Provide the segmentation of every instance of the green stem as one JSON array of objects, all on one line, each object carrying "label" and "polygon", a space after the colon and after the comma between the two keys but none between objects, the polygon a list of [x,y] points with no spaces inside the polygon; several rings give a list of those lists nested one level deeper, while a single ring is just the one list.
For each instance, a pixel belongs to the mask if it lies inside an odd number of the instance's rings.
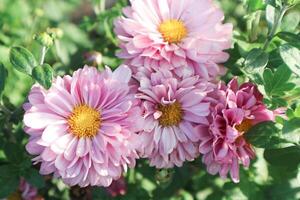
[{"label": "green stem", "polygon": [[265,51],[267,49],[275,35],[278,29],[281,24],[283,18],[286,12],[289,8],[285,6],[283,6],[280,10],[280,11],[279,15],[277,15],[273,26],[264,45],[263,50]]},{"label": "green stem", "polygon": [[100,0],[100,13],[105,11],[106,1],[107,0]]},{"label": "green stem", "polygon": [[41,54],[40,65],[43,65],[44,63],[45,56],[47,51],[47,49],[44,45],[41,50]]}]

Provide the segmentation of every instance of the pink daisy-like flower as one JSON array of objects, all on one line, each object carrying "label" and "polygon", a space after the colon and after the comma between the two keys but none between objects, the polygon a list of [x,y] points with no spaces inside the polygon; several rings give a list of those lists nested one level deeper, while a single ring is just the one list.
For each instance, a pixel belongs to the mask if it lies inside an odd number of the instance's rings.
[{"label": "pink daisy-like flower", "polygon": [[127,67],[121,66],[114,72],[107,68],[104,72],[99,73],[96,68],[86,67],[77,71],[71,76],[58,77],[53,83],[51,88],[47,91],[38,86],[33,87],[28,98],[30,102],[24,105],[26,112],[24,116],[25,131],[30,135],[29,141],[26,147],[28,152],[33,155],[38,155],[33,161],[41,163],[40,173],[45,175],[53,172],[55,176],[63,178],[64,182],[72,186],[77,184],[82,187],[90,185],[105,186],[109,186],[113,180],[119,179],[123,171],[126,171],[127,167],[134,167],[136,158],[138,158],[134,144],[136,133],[142,124],[141,112],[134,95],[130,93],[128,83],[131,77],[131,70]]},{"label": "pink daisy-like flower", "polygon": [[141,77],[140,86],[136,97],[141,99],[141,104],[144,111],[145,124],[144,125],[144,130],[140,132],[139,137],[140,144],[139,151],[142,157],[149,158],[151,166],[159,168],[170,168],[175,166],[181,166],[185,160],[191,161],[199,155],[197,148],[200,137],[200,133],[202,126],[198,127],[200,125],[208,125],[207,117],[210,113],[210,103],[206,102],[206,94],[211,91],[214,85],[206,81],[202,81],[198,76],[185,77],[184,79],[178,77],[170,71],[166,69],[162,69],[154,72],[149,76]]},{"label": "pink daisy-like flower", "polygon": [[223,63],[228,59],[229,55],[222,51],[231,47],[232,28],[232,24],[222,24],[224,17],[223,12],[215,6],[211,0],[131,0],[131,7],[124,8],[124,16],[115,21],[115,31],[120,41],[120,46],[122,50],[118,55],[121,58],[126,59],[128,64],[136,71],[135,67],[147,67],[176,69],[176,73],[180,75],[183,72],[177,68],[188,67],[194,67],[196,72],[204,78],[208,79],[222,73],[223,70],[215,63]]},{"label": "pink daisy-like flower", "polygon": [[253,148],[243,137],[251,127],[261,122],[274,120],[274,113],[268,109],[263,103],[263,97],[256,87],[253,83],[245,83],[239,86],[236,77],[226,86],[221,84],[219,88],[214,94],[218,93],[218,97],[214,103],[212,103],[212,116],[210,121],[211,123],[207,131],[201,132],[201,143],[198,150],[203,154],[202,160],[207,166],[207,171],[213,175],[218,173],[222,178],[226,178],[229,172],[234,182],[239,182],[239,165],[241,164],[245,167],[250,166],[250,160],[256,156]]}]

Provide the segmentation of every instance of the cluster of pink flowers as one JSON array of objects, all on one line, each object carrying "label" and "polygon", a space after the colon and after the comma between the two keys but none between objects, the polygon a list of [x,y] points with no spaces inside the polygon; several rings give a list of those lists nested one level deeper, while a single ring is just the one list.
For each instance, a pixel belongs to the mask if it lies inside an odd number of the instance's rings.
[{"label": "cluster of pink flowers", "polygon": [[34,85],[28,97],[29,102],[24,105],[26,112],[24,118],[25,130],[30,136],[26,151],[35,156],[34,163],[41,163],[40,173],[45,175],[53,173],[55,177],[61,177],[68,185],[93,186],[109,186],[114,180],[118,180],[129,167],[134,167],[137,158],[148,158],[151,166],[162,168],[180,167],[186,161],[191,161],[200,156],[207,167],[207,171],[212,174],[219,173],[224,179],[229,172],[234,183],[239,181],[239,164],[248,167],[255,154],[253,147],[243,137],[252,126],[263,121],[274,120],[274,114],[262,103],[262,96],[255,85],[251,83],[238,84],[237,79],[233,79],[227,86],[219,82],[219,78],[225,71],[222,65],[230,56],[223,51],[231,47],[232,25],[222,23],[224,16],[221,10],[216,7],[211,0],[131,0],[131,6],[124,9],[124,16],[115,21],[115,31],[120,41],[121,52],[117,55],[126,63],[113,72],[108,68],[101,72],[94,68],[85,66],[77,71],[71,76],[57,77],[48,91],[38,85]]}]

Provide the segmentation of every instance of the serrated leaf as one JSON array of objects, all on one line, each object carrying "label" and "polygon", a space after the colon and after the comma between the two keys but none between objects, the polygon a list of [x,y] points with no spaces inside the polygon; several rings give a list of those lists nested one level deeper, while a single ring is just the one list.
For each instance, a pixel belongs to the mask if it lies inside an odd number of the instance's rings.
[{"label": "serrated leaf", "polygon": [[51,66],[47,64],[43,64],[42,66],[38,66],[33,69],[32,73],[32,77],[40,84],[45,88],[48,89],[51,87],[52,83],[53,74],[53,70]]},{"label": "serrated leaf", "polygon": [[19,71],[29,75],[31,75],[32,71],[33,68],[38,65],[38,64],[35,58],[31,52],[25,48],[23,47],[19,47],[12,47],[10,51],[10,55],[9,56],[11,64]]},{"label": "serrated leaf", "polygon": [[1,96],[1,95],[5,87],[5,82],[8,74],[7,70],[1,62],[0,65],[0,98]]},{"label": "serrated leaf", "polygon": [[282,144],[286,143],[285,141],[280,138],[280,129],[276,127],[275,123],[271,121],[265,121],[267,122],[262,122],[252,127],[245,135],[246,140],[251,144],[257,147],[262,148],[269,149],[276,148],[280,147],[281,142]]},{"label": "serrated leaf", "polygon": [[300,148],[296,146],[290,146],[292,147],[288,147],[280,149],[273,149],[265,150],[264,154],[264,158],[272,165],[279,166],[286,166],[297,167],[300,162]]},{"label": "serrated leaf", "polygon": [[283,44],[285,45],[280,46],[280,49],[279,47],[281,57],[286,64],[293,72],[299,76],[300,76],[300,50],[295,47],[292,46],[288,44]]},{"label": "serrated leaf", "polygon": [[274,74],[273,73],[270,69],[265,69],[264,73],[263,74],[265,90],[267,94],[271,96],[274,95],[279,95],[284,94],[284,92],[292,90],[295,86],[295,84],[293,83],[288,83],[288,79],[289,80],[291,76],[291,72],[289,68],[285,65],[281,65],[281,66],[277,68]]},{"label": "serrated leaf", "polygon": [[250,74],[260,73],[262,72],[264,67],[267,65],[268,61],[268,54],[263,51],[263,50],[256,48],[252,50],[251,50],[248,55],[245,61],[244,71],[245,71]]}]

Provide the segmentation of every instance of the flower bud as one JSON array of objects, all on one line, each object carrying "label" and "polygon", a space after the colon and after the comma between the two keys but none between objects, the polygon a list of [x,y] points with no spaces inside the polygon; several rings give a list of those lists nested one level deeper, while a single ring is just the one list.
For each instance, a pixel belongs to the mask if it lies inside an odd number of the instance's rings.
[{"label": "flower bud", "polygon": [[63,33],[62,29],[58,28],[47,28],[47,33],[54,39],[58,39],[62,38],[63,34]]},{"label": "flower bud", "polygon": [[48,34],[45,32],[42,33],[34,36],[34,39],[39,42],[42,46],[48,47],[48,48],[52,46],[54,42],[52,37]]}]

